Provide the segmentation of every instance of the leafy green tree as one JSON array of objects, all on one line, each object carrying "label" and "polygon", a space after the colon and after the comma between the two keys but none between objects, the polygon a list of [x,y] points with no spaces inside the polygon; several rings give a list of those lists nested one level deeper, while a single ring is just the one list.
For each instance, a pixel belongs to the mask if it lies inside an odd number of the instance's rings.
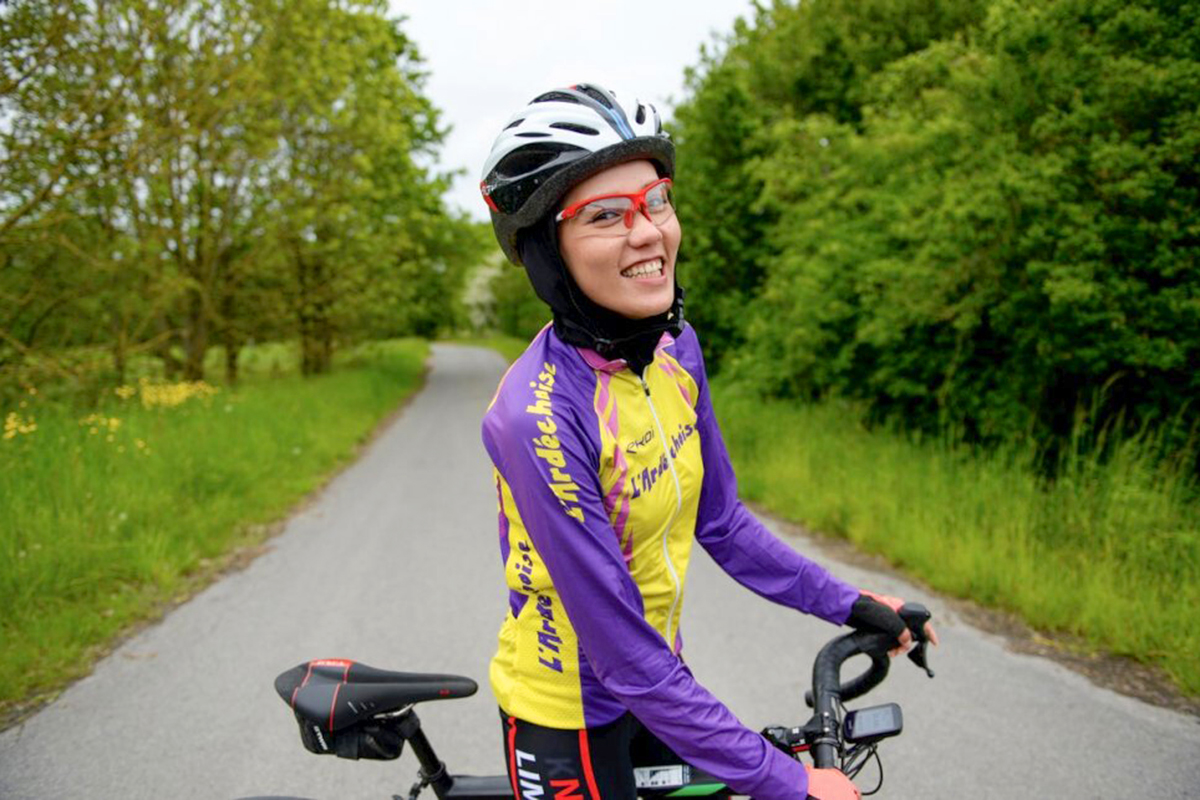
[{"label": "leafy green tree", "polygon": [[[767,122],[762,109],[756,105],[746,70],[705,53],[702,71],[690,70],[688,80],[694,95],[677,109],[674,130],[678,151],[676,175],[678,214],[684,235],[679,256],[679,281],[685,289],[684,317],[698,328],[715,369],[725,353],[743,344],[742,327],[747,306],[752,303],[762,279],[762,266],[769,254],[766,234],[772,221],[759,202],[763,183],[751,167],[765,152],[760,130]],[[743,27],[738,30],[746,40],[752,35]],[[730,44],[731,49],[750,43]]]},{"label": "leafy green tree", "polygon": [[423,93],[419,53],[381,0],[209,0],[34,3],[18,0],[0,6],[0,111],[6,123],[0,127],[0,369],[6,373],[33,359],[66,374],[69,348],[106,348],[119,381],[131,356],[153,350],[167,373],[199,379],[210,347],[224,345],[228,380],[236,380],[237,352],[250,339],[300,336],[305,372],[327,370],[336,342],[363,336],[440,332],[460,326],[459,289],[481,246],[466,222],[447,214],[439,197],[447,180],[425,168],[442,138],[436,111]]},{"label": "leafy green tree", "polygon": [[891,62],[866,84],[860,121],[815,114],[779,122],[769,130],[775,148],[754,167],[765,186],[763,204],[777,219],[770,232],[774,251],[747,327],[749,343],[738,360],[741,373],[765,391],[797,397],[836,393],[869,399],[877,412],[930,427],[950,422],[984,439],[1034,433],[1052,443],[1068,438],[1082,409],[1091,411],[1098,427],[1122,419],[1134,427],[1194,414],[1200,341],[1195,209],[1200,69],[1196,55],[1196,16],[1152,3],[995,1],[977,35],[948,39]]},{"label": "leafy green tree", "polygon": [[780,146],[771,132],[776,124],[817,114],[858,129],[869,80],[891,61],[972,26],[983,18],[984,0],[818,0],[793,4],[778,0],[769,6],[758,6],[753,23],[738,19],[731,36],[702,51],[700,65],[687,73],[688,98],[677,110],[679,213],[685,234],[681,257],[681,281],[689,292],[686,314],[698,327],[711,360],[718,361],[744,344],[746,311],[755,304],[765,273],[778,252],[767,239],[777,223],[775,206],[762,203],[764,172],[756,166]]},{"label": "leafy green tree", "polygon": [[109,227],[81,222],[74,211],[84,192],[97,192],[126,168],[121,151],[130,129],[124,110],[124,90],[139,63],[105,34],[104,21],[94,16],[86,3],[38,3],[17,1],[0,8],[0,144],[0,365],[19,363],[49,346],[60,348],[94,336],[93,318],[83,317],[85,332],[63,327],[61,317],[93,298],[103,278],[71,268],[73,259],[81,258],[100,265],[90,241],[95,235],[118,239]]},{"label": "leafy green tree", "polygon": [[500,265],[491,283],[493,301],[494,326],[499,333],[530,341],[551,319],[552,315],[546,304],[535,294],[524,269],[518,268],[505,260]]},{"label": "leafy green tree", "polygon": [[273,233],[290,260],[289,297],[297,318],[305,373],[327,370],[336,335],[349,333],[363,314],[372,315],[371,299],[382,295],[400,303],[414,301],[414,286],[431,283],[428,274],[438,272],[439,255],[429,247],[445,214],[436,195],[442,186],[417,165],[413,154],[428,153],[441,138],[433,106],[420,93],[419,55],[397,24],[382,17],[382,2],[354,2],[335,8],[320,0],[297,3],[266,2],[276,34],[270,48],[271,82],[277,89],[274,106],[283,145],[273,183],[280,213]]}]

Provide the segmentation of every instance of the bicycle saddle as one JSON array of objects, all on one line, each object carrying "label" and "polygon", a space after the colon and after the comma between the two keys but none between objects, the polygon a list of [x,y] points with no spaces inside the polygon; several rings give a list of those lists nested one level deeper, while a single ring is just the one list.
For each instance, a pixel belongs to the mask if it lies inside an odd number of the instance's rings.
[{"label": "bicycle saddle", "polygon": [[477,690],[477,683],[469,678],[451,675],[391,672],[343,659],[320,659],[301,664],[280,674],[275,681],[276,690],[284,701],[289,703],[298,716],[331,732],[341,730],[372,716],[390,712],[418,702],[472,696]]}]

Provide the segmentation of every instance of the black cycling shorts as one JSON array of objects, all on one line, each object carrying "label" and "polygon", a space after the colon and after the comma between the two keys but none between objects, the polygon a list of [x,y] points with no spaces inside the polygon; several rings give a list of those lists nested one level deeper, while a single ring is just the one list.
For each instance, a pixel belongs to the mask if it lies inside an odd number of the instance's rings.
[{"label": "black cycling shorts", "polygon": [[505,748],[505,761],[515,798],[529,800],[634,800],[637,796],[634,769],[638,767],[679,764],[683,762],[629,712],[609,725],[579,730],[567,730],[544,727],[501,713]]}]

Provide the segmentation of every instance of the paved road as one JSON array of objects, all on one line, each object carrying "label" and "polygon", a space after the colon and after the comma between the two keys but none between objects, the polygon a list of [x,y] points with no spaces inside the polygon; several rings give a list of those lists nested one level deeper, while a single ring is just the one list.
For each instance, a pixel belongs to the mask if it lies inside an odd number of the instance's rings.
[{"label": "paved road", "polygon": [[[78,798],[387,798],[408,791],[416,766],[409,753],[399,763],[350,762],[303,751],[290,714],[271,689],[275,674],[308,658],[339,656],[398,670],[459,672],[483,681],[505,602],[495,537],[495,511],[488,463],[479,443],[477,423],[503,368],[500,358],[483,350],[438,345],[428,386],[362,458],[292,520],[266,553],[244,571],[230,575],[125,644],[41,714],[0,736],[0,798],[7,800]],[[903,662],[876,696],[905,705],[906,732],[883,746],[887,776],[883,798],[1200,798],[1200,721],[1101,690],[1055,663],[1009,652],[1001,641],[943,612],[933,682]],[[803,721],[802,692],[812,655],[834,629],[765,603],[725,578],[697,547],[684,622],[689,662],[697,676],[752,726]],[[421,717],[441,755],[457,772],[501,773],[498,715],[485,685],[473,699],[423,706]],[[891,578],[833,562],[836,572],[859,585],[924,601],[937,613],[945,611],[937,598]],[[797,538],[795,547],[818,553],[818,544]]]}]

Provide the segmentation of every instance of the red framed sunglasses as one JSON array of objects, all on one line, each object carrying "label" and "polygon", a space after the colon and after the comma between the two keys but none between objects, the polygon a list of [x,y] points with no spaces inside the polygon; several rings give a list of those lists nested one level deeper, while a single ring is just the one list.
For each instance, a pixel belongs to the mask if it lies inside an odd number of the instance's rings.
[{"label": "red framed sunglasses", "polygon": [[[675,214],[671,192],[672,182],[670,178],[662,178],[644,187],[640,192],[629,194],[616,193],[596,196],[579,201],[566,208],[555,217],[556,222],[574,221],[586,231],[608,235],[624,235],[633,225],[635,212],[641,212],[650,222],[661,226]],[[617,225],[620,220],[625,225]]]}]

